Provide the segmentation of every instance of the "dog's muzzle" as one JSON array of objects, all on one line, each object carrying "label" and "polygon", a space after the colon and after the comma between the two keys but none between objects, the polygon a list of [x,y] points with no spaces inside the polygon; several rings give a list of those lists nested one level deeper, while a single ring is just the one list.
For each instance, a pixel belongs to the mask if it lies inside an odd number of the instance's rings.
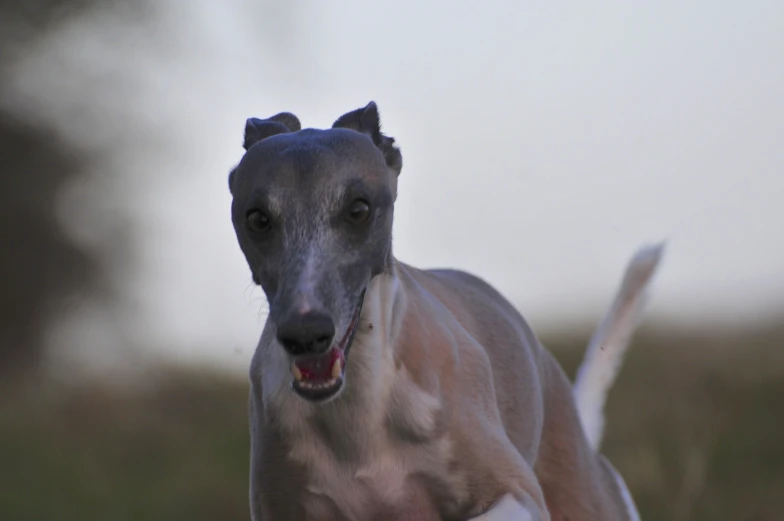
[{"label": "dog's muzzle", "polygon": [[311,401],[324,401],[337,395],[344,385],[346,360],[356,331],[359,323],[365,292],[363,290],[351,321],[341,340],[323,353],[295,356],[290,367],[293,378],[292,387],[295,392],[304,398]]}]

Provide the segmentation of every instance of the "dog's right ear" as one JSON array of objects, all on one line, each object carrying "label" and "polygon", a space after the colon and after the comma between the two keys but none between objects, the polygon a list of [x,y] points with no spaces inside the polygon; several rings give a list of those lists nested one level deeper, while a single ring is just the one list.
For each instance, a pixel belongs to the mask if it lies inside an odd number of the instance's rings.
[{"label": "dog's right ear", "polygon": [[[301,125],[299,119],[294,115],[287,112],[283,112],[264,120],[257,118],[249,118],[246,120],[243,146],[247,152],[252,145],[258,142],[273,135],[294,132],[301,130]],[[229,189],[233,194],[233,184],[236,168],[229,173]]]},{"label": "dog's right ear", "polygon": [[254,144],[270,136],[283,133],[295,132],[301,130],[301,124],[297,117],[291,113],[283,112],[264,120],[256,118],[248,118],[246,121],[243,147],[246,151]]}]

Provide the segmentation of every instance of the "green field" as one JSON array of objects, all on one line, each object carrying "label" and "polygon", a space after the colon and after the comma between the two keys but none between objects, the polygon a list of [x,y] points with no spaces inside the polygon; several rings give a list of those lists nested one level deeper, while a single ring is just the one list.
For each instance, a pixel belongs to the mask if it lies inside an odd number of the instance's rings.
[{"label": "green field", "polygon": [[[52,386],[2,388],[0,411],[0,521],[247,520],[247,482],[248,452],[246,383],[213,375],[173,373],[152,375],[144,393],[135,394],[94,386],[68,391]],[[760,328],[753,334],[731,333],[708,335],[659,327],[639,333],[610,399],[605,451],[625,476],[646,521],[711,520],[784,520],[784,327]],[[571,375],[579,361],[588,335],[574,335],[567,339],[542,335]]]}]

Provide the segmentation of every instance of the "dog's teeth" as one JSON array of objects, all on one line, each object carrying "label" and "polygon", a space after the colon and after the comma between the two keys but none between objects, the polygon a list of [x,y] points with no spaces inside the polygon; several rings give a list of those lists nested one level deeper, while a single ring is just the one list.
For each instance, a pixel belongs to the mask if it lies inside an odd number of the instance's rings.
[{"label": "dog's teeth", "polygon": [[297,382],[301,382],[303,377],[302,373],[295,364],[291,363],[291,372],[294,378]]},{"label": "dog's teeth", "polygon": [[336,358],[333,364],[331,374],[332,378],[335,379],[335,380],[341,376],[342,366],[340,358]]}]

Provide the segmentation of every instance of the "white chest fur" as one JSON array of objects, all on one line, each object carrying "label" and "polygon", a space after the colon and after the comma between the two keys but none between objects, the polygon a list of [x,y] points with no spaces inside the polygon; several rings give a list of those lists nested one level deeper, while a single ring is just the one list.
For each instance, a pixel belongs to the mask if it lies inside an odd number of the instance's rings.
[{"label": "white chest fur", "polygon": [[[416,483],[412,481],[413,476],[423,473],[437,476],[445,475],[446,467],[440,468],[430,455],[430,464],[421,464],[425,458],[418,460],[411,450],[397,450],[390,445],[383,449],[379,446],[380,451],[376,458],[368,458],[358,463],[339,461],[333,457],[322,454],[308,465],[306,492],[304,499],[304,505],[309,515],[316,519],[338,519],[357,520],[376,519],[379,514],[406,506],[410,503],[413,492],[417,490]],[[448,452],[448,443],[442,441],[439,446],[430,450]]]},{"label": "white chest fur", "polygon": [[[330,408],[332,416],[328,418],[310,417],[289,425],[290,460],[306,469],[304,505],[310,518],[321,520],[370,520],[379,513],[404,508],[426,509],[427,498],[422,495],[421,477],[440,482],[460,496],[465,488],[464,479],[449,469],[453,456],[452,444],[448,437],[435,433],[440,401],[415,386],[403,368],[397,373],[389,395],[372,410],[343,410],[339,406]],[[460,498],[455,496],[456,505]]]}]

